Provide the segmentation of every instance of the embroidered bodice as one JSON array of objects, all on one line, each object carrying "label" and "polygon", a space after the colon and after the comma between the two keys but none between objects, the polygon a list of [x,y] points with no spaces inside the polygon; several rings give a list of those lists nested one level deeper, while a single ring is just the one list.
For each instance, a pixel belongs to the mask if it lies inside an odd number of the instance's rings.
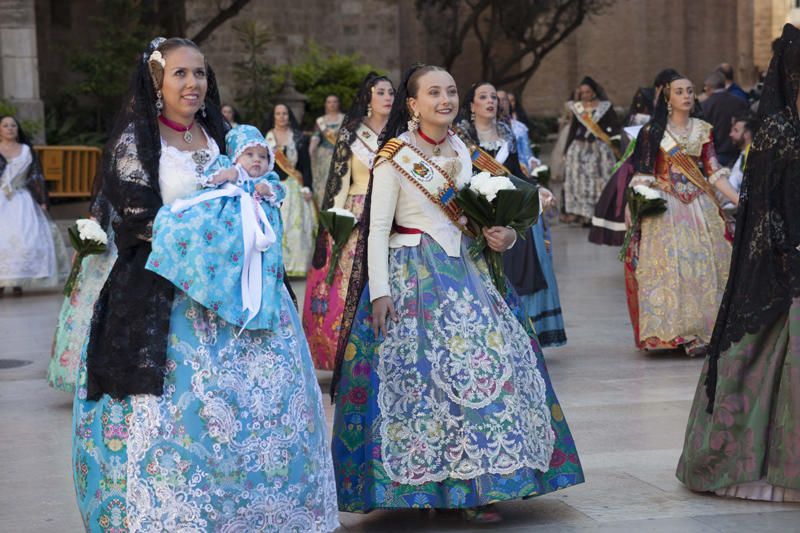
[{"label": "embroidered bodice", "polygon": [[27,172],[33,161],[32,155],[29,146],[25,144],[21,144],[21,152],[15,157],[8,159],[0,181],[0,185],[4,190],[11,191],[15,191],[26,187]]},{"label": "embroidered bodice", "polygon": [[163,204],[170,204],[177,199],[184,198],[201,188],[201,178],[205,169],[219,157],[220,150],[213,138],[207,135],[208,148],[195,151],[183,151],[168,145],[162,139],[162,150],[159,162],[159,185]]}]

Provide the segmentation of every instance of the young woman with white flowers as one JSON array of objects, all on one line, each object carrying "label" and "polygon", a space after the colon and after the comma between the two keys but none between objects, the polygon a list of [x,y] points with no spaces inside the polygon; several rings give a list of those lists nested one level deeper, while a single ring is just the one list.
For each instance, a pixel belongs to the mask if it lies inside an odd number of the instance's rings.
[{"label": "young woman with white flowers", "polygon": [[[625,268],[630,311],[637,347],[645,349],[667,349],[682,348],[688,355],[703,355],[709,341],[728,275],[731,247],[725,236],[725,227],[715,196],[717,190],[738,205],[738,196],[727,181],[729,170],[720,165],[715,155],[711,125],[690,115],[695,104],[694,88],[690,80],[675,72],[668,78],[657,103],[654,117],[639,133],[634,159],[635,173],[629,186],[648,185],[666,200],[667,208],[663,214],[642,219],[635,231],[632,245],[628,247]],[[630,206],[626,206],[626,223],[630,225]]]},{"label": "young woman with white flowers", "polygon": [[[463,217],[453,199],[456,191],[470,183],[472,168],[468,147],[449,129],[458,111],[458,91],[451,75],[440,67],[417,65],[406,72],[397,94],[375,163],[365,210],[370,214],[359,240],[355,257],[367,257],[354,265],[332,391],[336,402],[333,449],[340,510],[365,513],[377,508],[413,508],[464,509],[469,518],[485,523],[501,519],[494,502],[539,495],[582,482],[583,475],[571,435],[551,386],[543,357],[511,290],[506,301],[493,285],[485,261],[470,254],[471,237],[465,234]],[[514,231],[502,226],[482,229],[490,249],[504,252],[516,244]]]},{"label": "young woman with white flowers", "polygon": [[[321,206],[322,211],[333,208],[347,210],[358,219],[362,217],[372,163],[378,148],[378,137],[386,124],[394,99],[394,87],[389,78],[370,71],[365,78],[339,132]],[[307,278],[303,316],[303,324],[316,369],[333,370],[339,334],[359,230],[362,225],[357,224],[340,254],[336,265],[331,265],[332,246],[330,235],[321,229],[317,237],[312,266]],[[326,283],[331,268],[335,268],[331,284]]]}]

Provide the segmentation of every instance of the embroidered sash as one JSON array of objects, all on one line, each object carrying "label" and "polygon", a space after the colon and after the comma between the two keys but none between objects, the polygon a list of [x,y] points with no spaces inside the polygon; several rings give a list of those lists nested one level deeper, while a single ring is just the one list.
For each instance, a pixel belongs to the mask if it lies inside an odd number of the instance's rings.
[{"label": "embroidered sash", "polygon": [[501,163],[477,145],[470,145],[469,147],[472,164],[481,171],[485,171],[494,176],[509,176],[513,174]]},{"label": "embroidered sash", "polygon": [[378,151],[379,147],[378,140],[380,136],[362,122],[355,131],[356,140],[351,143],[351,150],[367,168],[371,168],[374,160],[375,155]]},{"label": "embroidered sash", "polygon": [[599,140],[607,145],[612,149],[614,155],[618,160],[620,157],[619,150],[599,124],[595,121],[592,115],[592,112],[585,108],[581,102],[570,102],[570,108],[578,121],[591,133]]},{"label": "embroidered sash", "polygon": [[720,205],[713,189],[706,179],[694,158],[687,154],[668,130],[666,129],[661,141],[660,148],[669,162],[677,168],[682,174],[688,178],[691,183],[701,191],[706,193],[719,209]]},{"label": "embroidered sash", "polygon": [[324,117],[318,117],[316,123],[319,129],[320,133],[331,145],[335,145],[336,143],[339,128],[337,127],[335,128],[331,127],[325,122]]},{"label": "embroidered sash", "polygon": [[393,138],[384,145],[376,156],[384,159],[419,190],[438,208],[442,211],[452,223],[467,235],[474,237],[473,233],[460,222],[462,211],[455,200],[457,192],[453,179],[442,169],[432,162],[418,149],[397,138]]},{"label": "embroidered sash", "polygon": [[301,187],[305,187],[302,173],[293,166],[282,149],[279,148],[274,151],[275,158],[275,162],[279,168],[289,176],[297,180]]}]

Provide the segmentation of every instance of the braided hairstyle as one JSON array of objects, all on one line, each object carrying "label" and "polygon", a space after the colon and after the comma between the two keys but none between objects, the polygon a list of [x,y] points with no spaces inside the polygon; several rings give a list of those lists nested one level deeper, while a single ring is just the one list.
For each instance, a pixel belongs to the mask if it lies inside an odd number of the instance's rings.
[{"label": "braided hairstyle", "polygon": [[416,98],[419,90],[419,80],[425,73],[437,71],[447,72],[445,69],[439,66],[418,63],[411,66],[403,75],[402,80],[395,96],[394,102],[386,125],[380,137],[379,143],[381,148],[391,139],[400,135],[408,130],[408,123],[411,118],[411,113],[407,102],[408,98]]},{"label": "braided hairstyle", "polygon": [[391,81],[387,76],[381,75],[371,70],[365,77],[361,84],[352,104],[345,117],[342,128],[348,131],[352,134],[355,134],[356,130],[367,113],[367,110],[372,98],[374,88],[378,83],[383,81],[387,82],[394,87]]}]

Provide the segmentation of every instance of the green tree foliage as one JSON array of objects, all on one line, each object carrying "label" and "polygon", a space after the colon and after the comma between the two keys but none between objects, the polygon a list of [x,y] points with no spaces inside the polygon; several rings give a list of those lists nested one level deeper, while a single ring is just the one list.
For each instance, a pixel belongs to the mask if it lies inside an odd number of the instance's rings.
[{"label": "green tree foliage", "polygon": [[328,51],[311,41],[307,52],[296,62],[288,68],[297,89],[308,97],[306,114],[304,120],[305,126],[312,126],[316,117],[324,113],[324,105],[326,97],[332,94],[339,97],[342,112],[346,112],[350,106],[364,77],[372,70],[378,70],[362,62],[357,54],[346,55]]},{"label": "green tree foliage", "polygon": [[237,90],[236,96],[237,108],[245,123],[260,125],[264,121],[271,109],[274,94],[279,87],[279,82],[276,78],[276,72],[270,63],[265,60],[266,54],[266,47],[271,39],[270,35],[255,21],[249,20],[233,27],[245,51],[244,59],[233,64]]},{"label": "green tree foliage", "polygon": [[68,93],[83,95],[88,98],[90,108],[94,111],[95,131],[104,132],[108,129],[126,91],[134,66],[149,38],[158,33],[158,29],[145,26],[141,21],[142,10],[139,0],[107,0],[103,3],[104,11],[102,16],[94,18],[93,22],[102,29],[99,37],[92,46],[75,52],[70,60],[71,67],[81,75],[82,80],[69,89]]}]

